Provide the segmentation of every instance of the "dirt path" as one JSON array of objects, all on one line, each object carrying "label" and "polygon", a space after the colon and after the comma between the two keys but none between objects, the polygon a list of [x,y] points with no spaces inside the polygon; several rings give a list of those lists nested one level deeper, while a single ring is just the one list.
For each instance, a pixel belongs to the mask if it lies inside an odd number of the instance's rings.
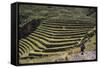
[{"label": "dirt path", "polygon": [[96,59],[96,51],[88,51],[84,52],[84,55],[79,54],[81,53],[71,55],[71,58],[70,56],[69,61],[73,61],[82,60],[92,60]]}]

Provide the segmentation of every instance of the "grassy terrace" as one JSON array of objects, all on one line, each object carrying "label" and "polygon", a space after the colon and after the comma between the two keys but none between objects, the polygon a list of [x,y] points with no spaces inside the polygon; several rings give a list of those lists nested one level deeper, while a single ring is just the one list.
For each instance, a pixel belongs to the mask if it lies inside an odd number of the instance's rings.
[{"label": "grassy terrace", "polygon": [[[74,23],[75,22],[66,25],[67,28],[63,28],[63,26],[57,22],[56,23],[58,24],[54,25],[50,25],[48,24],[49,22],[46,24],[44,23],[40,24],[39,28],[38,26],[36,30],[31,33],[25,38],[20,40],[20,45],[19,43],[20,47],[19,46],[20,50],[20,54],[21,53],[20,57],[24,55],[25,53],[30,54],[30,49],[32,53],[33,50],[33,53],[36,52],[35,55],[37,52],[41,53],[41,54],[46,52],[47,53],[54,52],[52,53],[56,52],[54,53],[58,52],[65,51],[71,48],[76,47],[77,47],[79,40],[80,42],[82,37],[83,39],[92,28],[93,30],[94,25],[95,26],[94,22],[93,25],[91,22],[91,25],[89,25],[86,23],[81,24],[81,22],[79,23],[78,21],[78,24]],[[64,22],[62,22],[62,24],[67,24]],[[73,25],[71,27],[71,24],[75,24]]]}]

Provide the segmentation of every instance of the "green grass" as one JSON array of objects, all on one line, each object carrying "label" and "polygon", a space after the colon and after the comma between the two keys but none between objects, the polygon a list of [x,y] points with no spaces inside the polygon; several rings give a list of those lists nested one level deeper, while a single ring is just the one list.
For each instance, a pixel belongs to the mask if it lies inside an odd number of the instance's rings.
[{"label": "green grass", "polygon": [[[28,57],[27,59],[20,59],[20,62],[21,64],[24,64],[24,63],[43,63],[43,62],[56,62],[56,60],[60,58],[61,59],[61,58],[64,59],[64,61],[68,61],[68,59],[72,54],[77,54],[77,53],[80,53],[80,48],[79,47],[72,48],[64,51],[64,52],[61,52],[61,53],[59,52],[59,53],[53,54],[51,53],[52,55],[44,56],[39,58],[39,57],[34,59],[29,59]],[[85,43],[86,48],[85,51],[94,51],[96,49],[96,35],[95,35],[90,39],[90,41],[87,41],[87,43]],[[64,59],[64,58],[66,58],[67,55],[67,60]],[[41,54],[43,54],[42,51]],[[44,54],[46,54],[45,52]],[[33,52],[34,53],[34,52]],[[48,54],[48,53],[47,53]],[[65,55],[65,56],[64,56]],[[63,60],[62,60],[63,61]],[[61,61],[60,61],[61,62]]]}]

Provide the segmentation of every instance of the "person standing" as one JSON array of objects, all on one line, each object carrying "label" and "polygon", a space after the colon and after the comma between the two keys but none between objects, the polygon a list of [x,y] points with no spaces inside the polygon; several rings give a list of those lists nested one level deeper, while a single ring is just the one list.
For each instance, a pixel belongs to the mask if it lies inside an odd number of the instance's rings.
[{"label": "person standing", "polygon": [[80,47],[81,53],[81,55],[84,55],[85,46],[84,43],[81,43]]}]

